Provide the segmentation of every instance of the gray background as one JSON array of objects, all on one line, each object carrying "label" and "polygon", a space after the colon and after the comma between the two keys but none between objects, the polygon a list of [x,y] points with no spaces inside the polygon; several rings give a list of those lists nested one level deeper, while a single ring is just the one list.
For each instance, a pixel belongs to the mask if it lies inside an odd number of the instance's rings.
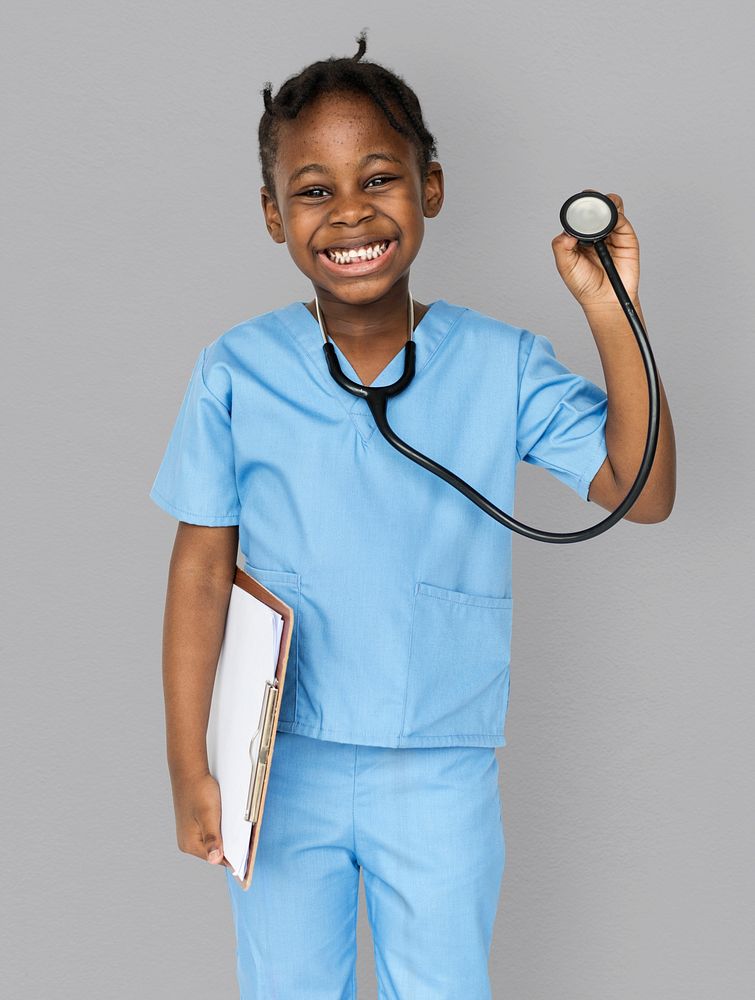
[{"label": "gray background", "polygon": [[[499,752],[507,857],[491,959],[494,997],[504,1000],[737,1000],[753,995],[753,669],[751,404],[753,280],[751,3],[743,2],[507,3],[263,4],[26,2],[5,5],[2,71],[4,117],[3,204],[5,501],[3,670],[4,988],[15,998],[216,998],[237,996],[231,916],[223,872],[177,850],[165,755],[160,652],[164,589],[176,524],[147,498],[198,349],[240,320],[312,295],[312,287],[262,225],[256,139],[265,80],[275,88],[313,59],[354,54],[359,29],[369,27],[367,56],[401,73],[418,93],[446,175],[446,201],[412,270],[412,292],[422,302],[445,297],[549,336],[564,363],[604,386],[599,357],[584,316],[557,274],[550,246],[563,200],[586,186],[621,194],[642,250],[641,303],[675,423],[679,488],[671,519],[651,526],[624,522],[588,543],[558,547],[514,536],[515,615],[507,747]],[[605,516],[542,470],[522,464],[514,516],[552,531],[585,527]],[[359,920],[360,998],[376,997],[370,935],[362,896]]]}]

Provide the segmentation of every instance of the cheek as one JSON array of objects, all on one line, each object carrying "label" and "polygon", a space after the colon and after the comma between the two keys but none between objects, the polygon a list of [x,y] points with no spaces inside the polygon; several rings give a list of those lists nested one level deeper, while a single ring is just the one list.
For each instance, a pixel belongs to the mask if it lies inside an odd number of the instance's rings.
[{"label": "cheek", "polygon": [[414,202],[403,215],[404,225],[408,236],[412,239],[418,242],[422,239],[424,232],[424,216],[420,207]]},{"label": "cheek", "polygon": [[285,227],[286,235],[292,254],[298,257],[303,257],[307,255],[311,255],[308,245],[311,239],[313,231],[317,226],[311,224],[305,225],[302,219],[297,217],[289,217]]},{"label": "cheek", "polygon": [[421,202],[415,197],[408,194],[401,198],[400,202],[397,206],[397,210],[400,211],[402,217],[413,227],[418,228],[422,226],[424,218]]}]

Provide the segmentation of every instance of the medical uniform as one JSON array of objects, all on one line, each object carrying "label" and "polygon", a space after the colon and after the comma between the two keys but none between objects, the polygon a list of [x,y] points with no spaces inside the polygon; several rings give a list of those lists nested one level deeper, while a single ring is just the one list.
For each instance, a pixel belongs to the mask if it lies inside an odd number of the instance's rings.
[{"label": "medical uniform", "polygon": [[[238,525],[244,569],[294,608],[295,617],[264,821],[252,885],[245,894],[227,872],[236,923],[240,995],[288,998],[352,998],[358,870],[361,865],[372,926],[381,999],[489,998],[486,962],[504,857],[495,747],[505,745],[512,612],[511,533],[447,483],[397,452],[378,432],[366,401],[343,390],[329,375],[319,324],[301,300],[238,324],[201,349],[149,497],[180,521],[208,525]],[[452,471],[506,512],[513,512],[516,467],[519,460],[544,467],[586,500],[591,480],[605,459],[606,392],[558,362],[548,338],[439,298],[415,327],[416,361],[412,385],[388,402],[388,420],[397,436]],[[390,384],[404,371],[402,349],[371,384]],[[362,381],[333,341],[344,374]]]}]

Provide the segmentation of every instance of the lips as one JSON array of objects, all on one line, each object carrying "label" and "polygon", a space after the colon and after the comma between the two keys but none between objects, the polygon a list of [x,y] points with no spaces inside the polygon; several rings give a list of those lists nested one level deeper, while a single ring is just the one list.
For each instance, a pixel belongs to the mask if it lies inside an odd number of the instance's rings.
[{"label": "lips", "polygon": [[[345,264],[339,264],[330,260],[325,250],[317,251],[317,257],[322,265],[329,273],[336,274],[342,277],[354,277],[363,276],[383,269],[396,252],[397,240],[390,239],[384,253],[378,257],[371,260],[367,260]],[[348,241],[338,244],[332,244],[336,248],[346,248],[364,245],[364,239],[360,244]],[[385,238],[378,238],[373,241],[377,243],[385,240]]]}]

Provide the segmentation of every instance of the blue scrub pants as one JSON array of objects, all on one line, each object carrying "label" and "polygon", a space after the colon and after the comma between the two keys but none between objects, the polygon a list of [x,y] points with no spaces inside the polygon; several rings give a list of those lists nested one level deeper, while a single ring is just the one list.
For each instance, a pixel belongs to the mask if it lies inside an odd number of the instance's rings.
[{"label": "blue scrub pants", "polygon": [[505,859],[505,847],[495,747],[393,748],[334,742],[277,731],[261,833],[251,885],[245,893],[226,867],[236,935],[236,967],[241,1000],[353,1000],[356,996],[356,939],[359,875],[362,869],[368,918],[371,925],[379,1000],[491,1000],[488,959]]}]

